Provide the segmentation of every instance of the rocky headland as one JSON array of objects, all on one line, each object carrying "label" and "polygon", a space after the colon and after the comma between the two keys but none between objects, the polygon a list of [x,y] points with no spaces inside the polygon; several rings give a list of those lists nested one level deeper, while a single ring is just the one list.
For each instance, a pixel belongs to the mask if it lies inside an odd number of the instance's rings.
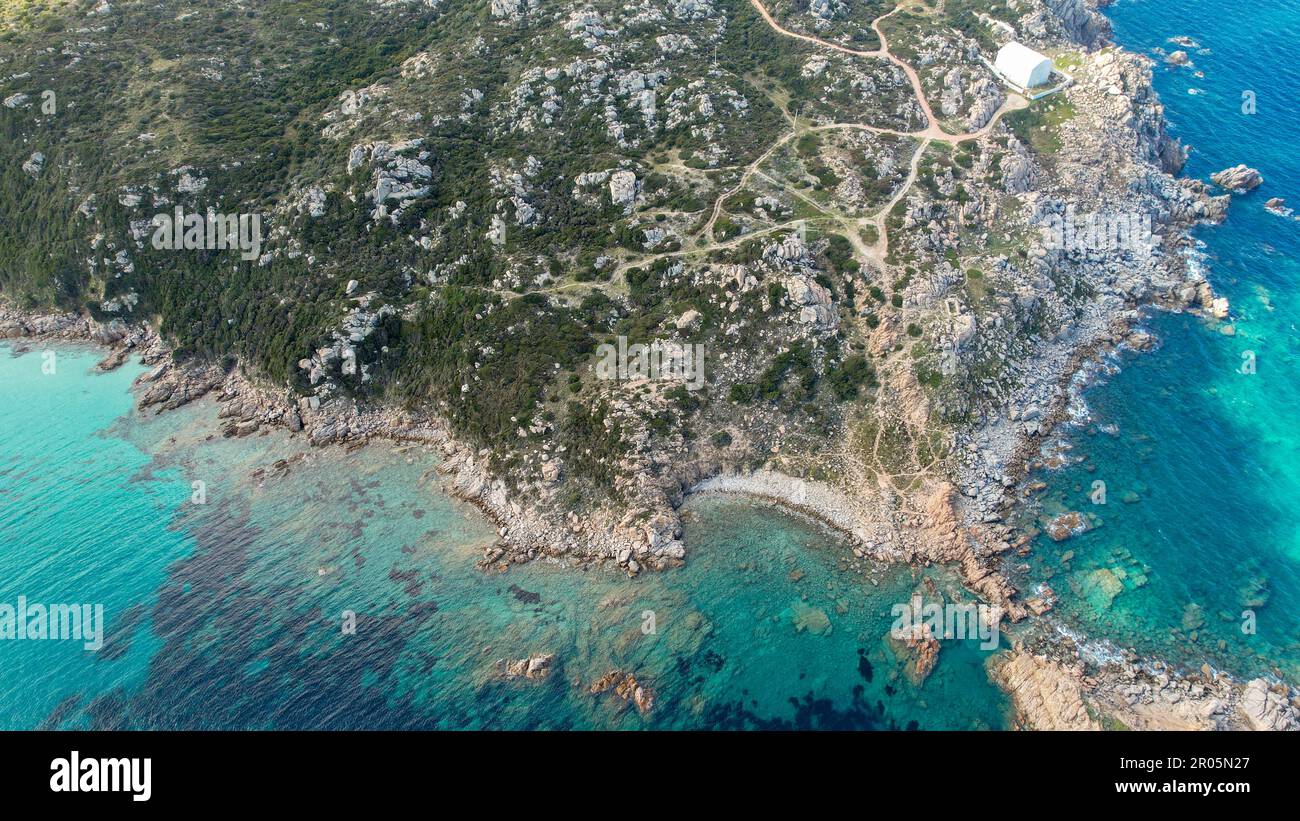
[{"label": "rocky headland", "polygon": [[[1039,105],[1060,121],[1050,142],[1005,120],[1027,105],[960,59],[977,48],[959,36],[906,34],[921,73],[888,50],[889,20],[875,21],[882,49],[870,53],[833,45],[803,65],[809,77],[865,59],[889,64],[881,75],[854,81],[914,96],[884,126],[840,122],[829,113],[784,135],[717,197],[691,248],[670,247],[687,230],[667,220],[642,253],[616,263],[621,276],[663,262],[671,277],[713,289],[727,335],[740,337],[747,304],[776,319],[763,342],[822,351],[826,339],[873,356],[879,398],[871,418],[835,415],[818,436],[802,429],[797,413],[770,420],[761,408],[717,404],[700,410],[701,422],[726,433],[705,443],[657,438],[647,420],[671,400],[656,384],[597,385],[624,446],[603,496],[577,512],[559,495],[576,454],[529,439],[552,432],[544,419],[518,419],[520,458],[503,469],[500,448],[471,445],[437,410],[400,410],[339,386],[371,378],[363,344],[393,312],[350,279],[345,295],[355,303],[329,342],[297,363],[312,391],[267,384],[246,363],[178,359],[150,322],[93,318],[89,312],[40,314],[0,306],[0,335],[20,346],[40,341],[88,341],[106,346],[105,370],[137,355],[150,369],[137,384],[137,408],[154,414],[213,397],[224,436],[245,436],[280,428],[317,446],[354,446],[375,439],[426,443],[439,451],[437,471],[447,492],[478,507],[498,529],[480,564],[489,572],[545,557],[576,565],[609,565],[633,576],[686,562],[680,507],[693,493],[737,493],[768,501],[823,522],[848,535],[856,569],[884,561],[954,565],[969,588],[1013,622],[1030,622],[1025,639],[996,660],[990,673],[1011,694],[1023,726],[1044,729],[1150,727],[1294,729],[1297,695],[1274,681],[1239,682],[1218,671],[1172,671],[1156,660],[1099,658],[1052,629],[1049,597],[1024,597],[1002,573],[1002,557],[1028,542],[1008,521],[1027,491],[1022,484],[1053,430],[1067,418],[1071,392],[1090,363],[1118,345],[1146,351],[1156,343],[1141,327],[1147,310],[1196,311],[1220,321],[1232,310],[1191,263],[1190,227],[1224,220],[1230,198],[1201,181],[1178,177],[1186,151],[1167,135],[1148,60],[1106,44],[1106,22],[1083,0],[1039,0],[1023,18],[1022,39],[1077,56],[1073,85]],[[739,243],[720,222],[724,203],[757,176],[761,161],[808,135],[842,131],[874,140],[899,139],[901,147],[852,146],[896,174],[881,207],[841,221],[854,230],[850,247],[871,282],[894,280],[890,314],[883,293],[836,293],[817,266],[825,247],[800,238],[778,195],[754,200],[740,236],[762,241],[757,258],[686,266],[679,256],[730,251]],[[428,192],[419,144],[371,140],[348,152],[349,171],[374,169],[373,188],[361,198],[375,220],[399,217],[404,204]],[[642,169],[624,168],[575,179],[575,196],[602,199],[631,214],[644,194]],[[1125,218],[1124,241],[1055,241],[1051,228],[1079,213]],[[631,675],[615,672],[593,686],[648,710],[654,699]],[[515,225],[533,222],[527,168],[504,177]],[[608,32],[598,20],[575,16],[567,25],[576,40],[597,51]],[[1241,165],[1213,176],[1216,186],[1239,193],[1259,185],[1259,174]],[[648,122],[657,116],[653,74],[626,80]],[[762,376],[740,356],[721,364],[737,392]],[[327,136],[345,134],[365,97],[331,110]],[[552,667],[550,658],[505,662],[505,675],[535,679]],[[298,205],[305,216],[323,214],[325,190],[311,187]],[[493,3],[492,15],[511,20],[531,12],[520,4]],[[678,330],[700,325],[697,310],[671,319]],[[499,216],[485,242],[503,245],[506,222]],[[847,185],[835,195],[851,201],[863,192]],[[782,36],[827,44],[783,29]],[[415,57],[402,76],[423,70]]]}]

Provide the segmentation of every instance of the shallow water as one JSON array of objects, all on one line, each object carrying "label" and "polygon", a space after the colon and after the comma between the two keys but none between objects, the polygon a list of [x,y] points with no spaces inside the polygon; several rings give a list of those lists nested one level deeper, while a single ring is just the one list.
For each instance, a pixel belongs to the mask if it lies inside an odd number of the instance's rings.
[{"label": "shallow water", "polygon": [[[61,351],[57,376],[39,376],[39,351],[15,358],[0,348],[0,379],[13,387],[0,401],[8,425],[1,431],[0,558],[6,570],[0,601],[104,602],[109,626],[104,649],[92,654],[69,642],[0,642],[0,726],[120,727],[721,728],[781,727],[938,729],[1006,726],[1006,698],[988,682],[977,640],[946,642],[936,669],[919,689],[911,684],[887,639],[892,605],[907,601],[922,575],[906,568],[877,568],[874,579],[841,568],[847,546],[817,526],[735,499],[699,498],[687,507],[688,566],[631,580],[619,574],[536,563],[497,575],[474,567],[493,532],[480,516],[437,492],[433,453],[387,445],[313,450],[282,433],[222,440],[210,400],[153,418],[131,414],[127,387],[139,368],[93,375],[94,352]],[[590,694],[591,683],[614,669],[628,671],[654,695],[654,707],[645,715],[613,693]],[[541,681],[507,680],[504,661],[554,652],[555,672]],[[948,596],[964,597],[950,574],[928,574]],[[355,614],[355,633],[345,632],[345,610]],[[207,496],[194,503],[195,481]]]}]

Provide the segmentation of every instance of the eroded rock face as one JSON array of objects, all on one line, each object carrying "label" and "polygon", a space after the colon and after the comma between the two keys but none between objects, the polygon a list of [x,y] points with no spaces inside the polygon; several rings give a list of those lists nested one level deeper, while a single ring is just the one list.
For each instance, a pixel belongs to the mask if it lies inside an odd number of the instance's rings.
[{"label": "eroded rock face", "polygon": [[993,667],[993,673],[999,683],[1012,697],[1018,720],[1025,728],[1040,730],[1100,730],[1100,724],[1089,712],[1084,702],[1081,682],[1076,674],[1042,656],[1017,650],[1012,651]]},{"label": "eroded rock face", "polygon": [[1295,707],[1290,704],[1280,687],[1276,690],[1272,689],[1264,679],[1254,679],[1244,688],[1239,705],[1240,711],[1245,717],[1250,727],[1255,730],[1300,730],[1300,718]]},{"label": "eroded rock face", "polygon": [[609,186],[611,201],[616,205],[623,207],[625,213],[630,213],[635,202],[637,187],[637,177],[632,171],[620,170],[612,173],[609,179]]},{"label": "eroded rock face", "polygon": [[1094,10],[1098,4],[1097,0],[1044,0],[1044,5],[1055,15],[1067,36],[1085,46],[1094,47],[1109,36],[1111,29],[1109,21]]},{"label": "eroded rock face", "polygon": [[1211,175],[1212,182],[1221,187],[1237,193],[1245,193],[1263,184],[1263,178],[1259,171],[1242,164],[1226,169]]}]

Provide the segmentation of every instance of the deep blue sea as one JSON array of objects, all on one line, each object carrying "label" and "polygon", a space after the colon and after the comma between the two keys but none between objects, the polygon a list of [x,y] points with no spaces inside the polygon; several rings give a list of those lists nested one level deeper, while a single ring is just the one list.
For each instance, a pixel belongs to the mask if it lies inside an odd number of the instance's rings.
[{"label": "deep blue sea", "polygon": [[[1300,35],[1300,2],[1269,0],[1121,0],[1108,10],[1119,44],[1156,60],[1155,79],[1173,133],[1193,149],[1184,174],[1207,180],[1211,173],[1242,162],[1259,169],[1266,180],[1260,189],[1234,199],[1226,225],[1198,229],[1205,271],[1217,291],[1231,299],[1232,317],[1220,324],[1185,315],[1153,315],[1148,326],[1162,341],[1154,354],[1123,354],[1110,363],[1120,370],[1082,394],[1090,419],[1068,433],[1075,465],[1045,474],[1047,513],[1071,508],[1092,514],[1099,528],[1059,544],[1038,538],[1026,581],[1049,583],[1062,599],[1058,614],[1073,629],[1197,668],[1204,663],[1246,675],[1274,672],[1300,683],[1300,368],[1300,222],[1268,213],[1263,205],[1274,196],[1300,206],[1300,71],[1293,58]],[[1191,67],[1168,67],[1159,53],[1183,48],[1192,59]],[[1093,505],[1089,496],[1096,480],[1107,483],[1106,505]],[[1194,48],[1169,42],[1171,37],[1191,37]]]},{"label": "deep blue sea", "polygon": [[[976,642],[946,642],[934,673],[918,688],[887,637],[891,608],[926,583],[952,600],[969,598],[946,571],[897,568],[855,574],[843,565],[846,548],[831,533],[763,507],[714,497],[688,505],[686,568],[636,579],[539,563],[496,575],[474,568],[492,529],[474,513],[437,492],[436,455],[417,448],[312,449],[282,433],[223,440],[210,401],[156,417],[131,413],[134,363],[110,374],[94,374],[95,351],[58,347],[52,374],[40,348],[19,356],[0,346],[0,602],[102,603],[107,625],[102,649],[90,653],[78,642],[0,640],[0,728],[732,728],[996,728],[1008,726],[1006,698],[988,681]],[[1300,682],[1300,355],[1300,224],[1264,212],[1265,199],[1282,195],[1300,207],[1300,164],[1291,142],[1300,131],[1300,74],[1289,57],[1300,38],[1300,4],[1253,0],[1122,0],[1109,10],[1120,43],[1136,52],[1176,48],[1167,38],[1192,36],[1194,68],[1156,68],[1173,131],[1194,148],[1186,173],[1198,177],[1243,161],[1262,170],[1263,189],[1235,200],[1228,225],[1200,230],[1207,274],[1232,304],[1231,322],[1213,324],[1187,315],[1152,315],[1148,325],[1163,341],[1155,353],[1117,357],[1114,372],[1083,394],[1091,418],[1067,433],[1077,464],[1041,474],[1046,508],[1087,510],[1099,527],[1060,544],[1037,539],[1022,583],[1053,585],[1063,628],[1195,666],[1205,662],[1244,674],[1273,671]],[[655,697],[649,713],[590,685],[615,668],[633,674]],[[554,672],[542,681],[507,679],[506,661],[553,652]],[[1099,478],[1109,486],[1107,505],[1091,505],[1087,493]],[[1243,92],[1253,92],[1255,114],[1242,113]],[[1245,353],[1254,353],[1255,373],[1241,373]],[[1244,610],[1252,613],[1253,633],[1242,632]]]}]

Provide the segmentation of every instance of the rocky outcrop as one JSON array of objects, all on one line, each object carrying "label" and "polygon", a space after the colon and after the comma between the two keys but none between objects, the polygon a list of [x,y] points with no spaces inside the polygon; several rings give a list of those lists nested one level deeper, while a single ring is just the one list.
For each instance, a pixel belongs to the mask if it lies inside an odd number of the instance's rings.
[{"label": "rocky outcrop", "polygon": [[784,284],[788,297],[799,310],[799,322],[824,330],[835,326],[839,321],[839,315],[828,290],[806,274],[787,277]]},{"label": "rocky outcrop", "polygon": [[1288,206],[1285,199],[1278,197],[1273,197],[1266,202],[1265,208],[1268,212],[1277,216],[1286,217],[1292,217],[1295,211]]},{"label": "rocky outcrop", "polygon": [[35,179],[39,177],[43,169],[45,161],[45,156],[41,151],[35,151],[21,165],[22,171]]},{"label": "rocky outcrop", "polygon": [[1219,186],[1239,194],[1248,192],[1260,186],[1263,182],[1263,178],[1259,171],[1242,164],[1220,171],[1211,175],[1212,181]]},{"label": "rocky outcrop", "polygon": [[38,315],[29,315],[0,308],[0,339],[27,338],[47,340],[88,341],[108,347],[109,351],[95,368],[100,371],[109,371],[121,366],[130,356],[138,354],[155,362],[160,357],[163,346],[151,329],[141,324],[129,325],[119,318],[100,323],[87,315],[73,313]]},{"label": "rocky outcrop", "polygon": [[[387,217],[396,225],[407,202],[426,196],[431,189],[429,183],[432,178],[432,169],[424,161],[429,159],[429,153],[419,149],[421,140],[412,140],[395,143],[381,141],[353,146],[349,152],[347,168],[350,173],[368,162],[371,166],[373,187],[364,195],[374,206],[370,214],[376,221]],[[415,157],[405,156],[412,152],[417,152]]]},{"label": "rocky outcrop", "polygon": [[627,170],[619,170],[612,173],[609,178],[609,187],[611,202],[615,205],[621,207],[626,214],[630,214],[633,208],[637,194],[638,184],[635,173]]},{"label": "rocky outcrop", "polygon": [[1068,636],[1058,635],[1045,641],[1040,635],[1032,649],[1021,643],[990,661],[990,674],[1011,696],[1019,724],[1026,729],[1121,729],[1167,731],[1254,730],[1300,730],[1299,698],[1283,684],[1257,679],[1244,685],[1206,665],[1196,672],[1180,672],[1158,661],[1142,661],[1132,652],[1118,653],[1108,646],[1081,645]]},{"label": "rocky outcrop", "polygon": [[654,708],[654,693],[632,674],[616,669],[608,672],[595,681],[589,688],[589,692],[594,695],[610,692],[622,701],[634,704],[640,713],[647,714]]},{"label": "rocky outcrop", "polygon": [[1286,731],[1300,730],[1300,717],[1294,704],[1289,703],[1287,687],[1281,685],[1273,686],[1263,679],[1256,678],[1246,685],[1242,694],[1239,706],[1251,729],[1257,730]]},{"label": "rocky outcrop", "polygon": [[903,660],[903,672],[913,687],[920,688],[933,670],[938,660],[942,644],[932,634],[928,624],[919,624],[916,629],[909,634],[900,637],[891,634],[888,639],[895,656]]},{"label": "rocky outcrop", "polygon": [[1068,511],[1053,518],[1046,523],[1045,530],[1047,534],[1053,541],[1060,542],[1087,531],[1091,527],[1088,521],[1083,515],[1076,511]]},{"label": "rocky outcrop", "polygon": [[995,679],[1011,696],[1019,725],[1027,729],[1042,730],[1100,730],[1100,724],[1090,713],[1083,699],[1082,676],[1078,670],[1068,669],[1044,657],[1018,649],[1009,652],[992,664],[992,672]]},{"label": "rocky outcrop", "polygon": [[[349,399],[347,389],[366,382],[383,343],[384,308],[369,309],[357,279],[334,295],[358,302],[330,337],[298,363],[317,395],[299,399],[282,390],[255,389],[236,372],[199,363],[159,365],[141,384],[141,407],[170,408],[212,393],[228,436],[248,436],[280,425],[316,444],[359,443],[380,435],[436,443],[444,457],[439,472],[450,491],[480,507],[496,524],[498,539],[484,550],[482,568],[496,573],[545,556],[567,564],[607,563],[636,574],[680,564],[685,554],[677,506],[690,489],[730,489],[762,495],[841,527],[856,538],[853,556],[955,564],[970,588],[1018,618],[1026,613],[1010,583],[995,570],[1012,540],[1002,519],[1019,475],[1014,452],[1021,442],[1046,436],[1057,420],[1078,349],[1128,339],[1128,315],[1151,300],[1227,314],[1205,282],[1179,269],[1179,230],[1190,222],[1222,220],[1228,197],[1211,197],[1204,182],[1167,179],[1185,152],[1166,133],[1143,59],[1108,50],[1083,56],[1078,86],[1064,93],[1077,113],[1060,125],[1060,146],[1049,163],[1036,137],[1032,149],[998,126],[960,159],[983,163],[966,180],[961,208],[953,173],[930,174],[944,201],[929,200],[917,185],[908,196],[907,233],[867,241],[905,259],[914,251],[922,261],[914,283],[897,286],[899,314],[884,310],[872,346],[894,346],[907,333],[944,342],[943,385],[958,383],[947,367],[977,362],[1011,372],[1002,385],[993,374],[961,386],[985,405],[963,409],[971,429],[937,428],[928,397],[915,383],[877,403],[908,418],[908,439],[936,434],[935,449],[910,475],[923,478],[912,484],[849,480],[832,487],[781,474],[782,447],[801,443],[784,428],[731,465],[689,452],[700,464],[683,465],[659,440],[641,437],[637,478],[617,487],[620,502],[578,517],[546,495],[566,477],[568,455],[551,448],[519,475],[502,475],[496,452],[459,443],[430,417],[416,419]],[[716,306],[674,310],[676,330],[710,333],[721,320],[729,333],[742,331],[740,295],[758,289],[765,312],[793,331],[780,341],[810,342],[818,369],[839,326],[864,300],[843,299],[819,277],[824,241],[790,236],[764,247],[763,259],[744,264]],[[639,112],[648,129],[686,111],[714,119],[726,96],[704,94],[657,71],[626,71],[613,65],[616,43],[631,37],[593,10],[575,11],[568,27],[576,40],[601,49],[602,60],[525,70],[537,83],[529,110],[554,113],[551,86],[613,90],[606,119],[623,144],[619,115]],[[1026,227],[1022,215],[1064,206],[1063,197],[1091,206],[1154,214],[1165,244],[1156,263],[1118,254],[1065,254],[1034,247],[1026,261],[996,254],[998,235]],[[376,218],[398,220],[405,202],[427,195],[444,170],[416,143],[368,142],[384,134],[353,138],[347,167],[357,191],[312,186],[285,206],[310,219],[354,195]],[[632,160],[603,157],[601,170],[576,175],[574,196],[586,205],[633,214],[639,201],[660,210],[659,175]],[[1104,39],[1105,23],[1088,0],[1029,2],[1025,32],[1060,47],[1060,31],[1092,48]],[[948,71],[939,105],[946,116],[967,116],[970,129],[986,125],[1004,94],[986,75]],[[997,300],[961,300],[941,318],[923,313],[960,287],[963,271],[942,261],[946,250],[989,249],[980,265]],[[492,253],[509,254],[506,231],[544,220],[520,186],[500,191],[486,236]],[[1167,704],[1200,704],[1178,682],[1154,689],[1143,682],[1130,711],[1158,713]],[[378,87],[344,95],[330,133],[354,127],[384,92]],[[648,710],[647,692],[632,676],[614,670],[596,684]],[[1069,304],[1052,288],[1054,275],[1086,281],[1098,297]],[[490,13],[504,25],[539,8],[533,0],[493,0]],[[1034,692],[1041,705],[1069,704],[1067,688],[1052,670]],[[933,663],[938,643],[928,636],[909,647],[921,679]],[[534,657],[504,662],[505,673],[526,679],[551,665]],[[705,0],[672,0],[667,8],[676,18],[695,19]],[[1029,605],[1039,615],[1051,610],[1052,592],[1039,590]],[[808,610],[798,624],[817,633],[826,615]],[[471,88],[461,118],[472,116],[484,94]],[[659,43],[663,51],[699,48],[683,37]],[[649,416],[643,404],[617,397],[629,413]],[[655,248],[671,235],[653,227],[645,235]],[[538,433],[531,420],[520,419],[521,441]],[[127,357],[119,346],[104,360],[107,368]],[[696,276],[677,261],[669,277]],[[401,73],[432,71],[407,60]],[[900,272],[871,271],[887,283]],[[989,188],[999,180],[1011,198]],[[902,247],[912,235],[922,239],[914,248]],[[953,214],[969,225],[953,230]],[[817,3],[813,13],[840,5]]]},{"label": "rocky outcrop", "polygon": [[50,339],[80,340],[92,338],[97,329],[95,324],[85,316],[75,313],[64,313],[41,315],[32,315],[10,310],[0,307],[0,339],[31,337]]},{"label": "rocky outcrop", "polygon": [[1097,4],[1096,0],[1044,0],[1044,5],[1055,17],[1067,37],[1087,47],[1095,47],[1110,37],[1111,29],[1109,21],[1096,11]]},{"label": "rocky outcrop", "polygon": [[948,482],[937,483],[925,499],[920,531],[921,538],[913,542],[919,555],[930,561],[958,565],[965,585],[1014,621],[1020,621],[1026,614],[1024,605],[1012,600],[1017,591],[1002,575],[994,570],[989,559],[1009,548],[997,529],[983,525],[963,527],[959,524],[956,506],[957,488]]},{"label": "rocky outcrop", "polygon": [[504,662],[504,676],[508,679],[542,680],[548,677],[552,670],[555,657],[554,653],[543,653],[520,659]]},{"label": "rocky outcrop", "polygon": [[[220,369],[212,366],[182,367],[166,362],[136,380],[142,391],[137,401],[137,407],[142,410],[153,407],[156,412],[175,409],[198,399],[219,388],[226,382],[227,374]],[[241,419],[236,423],[250,421]]]}]

